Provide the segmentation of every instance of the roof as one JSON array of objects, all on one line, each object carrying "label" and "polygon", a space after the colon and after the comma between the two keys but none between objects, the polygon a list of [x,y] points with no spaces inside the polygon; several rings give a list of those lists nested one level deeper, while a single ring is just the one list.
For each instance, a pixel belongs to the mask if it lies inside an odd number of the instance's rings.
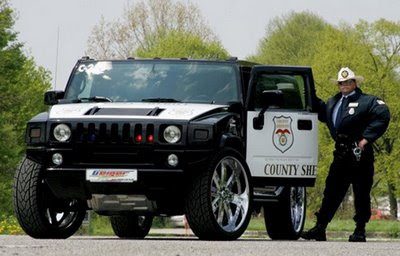
[{"label": "roof", "polygon": [[89,57],[90,56],[83,56],[82,58],[77,61],[80,62],[84,62],[101,61],[122,62],[143,61],[167,61],[172,62],[170,61],[177,62],[200,62],[221,63],[235,63],[241,66],[248,66],[250,67],[256,65],[260,65],[257,63],[251,62],[244,60],[240,60],[236,57],[231,57],[225,60],[215,59],[201,59],[179,58],[161,58],[157,57],[153,58],[137,58],[129,57],[126,59],[101,59],[97,60]]}]

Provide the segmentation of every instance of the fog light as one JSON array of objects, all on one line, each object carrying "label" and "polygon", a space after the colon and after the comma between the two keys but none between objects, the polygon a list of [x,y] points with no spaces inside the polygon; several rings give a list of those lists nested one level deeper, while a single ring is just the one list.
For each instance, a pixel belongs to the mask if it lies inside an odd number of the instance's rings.
[{"label": "fog light", "polygon": [[52,160],[55,165],[61,165],[63,161],[63,158],[61,154],[59,153],[55,153],[54,155],[53,153]]},{"label": "fog light", "polygon": [[168,164],[173,167],[176,167],[178,164],[178,157],[174,154],[170,154],[168,157]]}]

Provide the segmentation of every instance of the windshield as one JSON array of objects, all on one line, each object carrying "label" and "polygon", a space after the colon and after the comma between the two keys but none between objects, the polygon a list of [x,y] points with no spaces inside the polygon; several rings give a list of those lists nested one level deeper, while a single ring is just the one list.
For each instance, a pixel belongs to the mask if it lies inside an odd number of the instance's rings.
[{"label": "windshield", "polygon": [[74,72],[70,83],[67,89],[65,100],[102,99],[106,98],[106,101],[123,102],[140,102],[144,101],[157,102],[185,102],[208,103],[225,103],[239,101],[239,88],[236,76],[235,66],[228,63],[194,62],[186,61],[179,62],[155,61],[119,61],[114,62],[110,61],[96,61],[81,63]]}]

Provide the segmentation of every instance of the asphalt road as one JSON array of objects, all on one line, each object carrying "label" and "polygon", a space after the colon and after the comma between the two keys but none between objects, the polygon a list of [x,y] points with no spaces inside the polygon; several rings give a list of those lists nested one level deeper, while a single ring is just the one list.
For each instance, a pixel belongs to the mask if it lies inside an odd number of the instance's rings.
[{"label": "asphalt road", "polygon": [[400,255],[400,242],[395,240],[393,241],[375,241],[364,243],[351,243],[344,241],[310,242],[302,240],[293,242],[277,241],[273,241],[266,239],[240,239],[236,241],[220,242],[222,241],[201,241],[193,238],[177,237],[152,237],[141,240],[122,240],[115,237],[98,237],[74,236],[66,240],[36,240],[26,236],[10,236],[4,235],[0,237],[0,255],[21,255],[60,256],[64,255],[68,256],[81,255],[89,256],[112,255],[136,256],[139,255],[151,256],[156,255],[180,256],[193,255],[205,255],[248,256],[261,255],[266,256],[270,255],[277,256],[282,255],[286,256],[293,255],[299,256],[306,255],[322,255],[326,256],[333,255],[359,256],[372,255],[376,256],[383,255]]}]

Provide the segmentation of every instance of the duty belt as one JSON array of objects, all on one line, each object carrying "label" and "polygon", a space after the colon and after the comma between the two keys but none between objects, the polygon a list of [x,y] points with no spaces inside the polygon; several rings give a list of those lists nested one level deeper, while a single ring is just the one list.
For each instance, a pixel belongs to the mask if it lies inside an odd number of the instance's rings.
[{"label": "duty belt", "polygon": [[360,147],[358,145],[358,141],[345,134],[338,134],[336,142],[335,148],[341,152],[345,153],[350,152],[352,152],[356,159],[356,161],[360,161],[362,153],[362,151]]}]

